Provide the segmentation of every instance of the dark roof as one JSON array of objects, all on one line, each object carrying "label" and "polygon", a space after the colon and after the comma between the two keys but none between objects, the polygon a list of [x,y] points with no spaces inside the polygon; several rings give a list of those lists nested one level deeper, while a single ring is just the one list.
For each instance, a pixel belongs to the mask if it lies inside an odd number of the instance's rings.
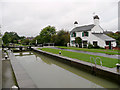
[{"label": "dark roof", "polygon": [[114,41],[116,40],[104,34],[94,34],[95,36],[103,40],[108,41]]},{"label": "dark roof", "polygon": [[95,25],[94,24],[89,24],[91,25],[79,26],[81,27],[76,27],[70,32],[77,32],[86,31],[90,31]]},{"label": "dark roof", "polygon": [[96,15],[92,18],[96,19],[99,19],[98,15]]},{"label": "dark roof", "polygon": [[78,24],[77,20],[76,22],[75,20],[74,24]]}]

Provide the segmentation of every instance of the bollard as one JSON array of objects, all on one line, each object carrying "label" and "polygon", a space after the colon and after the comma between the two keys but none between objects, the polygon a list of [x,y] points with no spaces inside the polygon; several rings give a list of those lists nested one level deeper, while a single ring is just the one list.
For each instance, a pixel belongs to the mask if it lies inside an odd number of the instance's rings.
[{"label": "bollard", "polygon": [[22,51],[22,47],[19,47],[20,51]]},{"label": "bollard", "polygon": [[59,51],[59,54],[61,54],[61,51]]},{"label": "bollard", "polygon": [[116,64],[117,68],[117,72],[119,72],[120,64],[118,63]]},{"label": "bollard", "polygon": [[10,88],[13,90],[18,90],[18,87],[14,85]]},{"label": "bollard", "polygon": [[9,58],[7,57],[9,56],[5,55],[5,59]]},{"label": "bollard", "polygon": [[31,49],[31,46],[29,46],[29,49]]}]

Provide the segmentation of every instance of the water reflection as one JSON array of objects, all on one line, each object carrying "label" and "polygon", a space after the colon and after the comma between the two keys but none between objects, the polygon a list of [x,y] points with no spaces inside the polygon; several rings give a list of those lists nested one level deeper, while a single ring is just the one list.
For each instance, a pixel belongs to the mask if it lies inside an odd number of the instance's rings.
[{"label": "water reflection", "polygon": [[103,87],[110,88],[115,88],[120,86],[117,84],[106,80],[95,76],[80,70],[73,67],[69,65],[65,64],[67,62],[61,63],[63,62],[59,62],[59,58],[57,61],[56,58],[51,58],[47,56],[43,55],[33,52],[33,55],[24,56],[22,57],[17,57],[22,65],[26,70],[29,74],[38,87],[43,88],[41,87],[56,88],[54,87],[59,88],[59,87],[66,88],[72,88],[76,87],[83,88],[99,88]]}]

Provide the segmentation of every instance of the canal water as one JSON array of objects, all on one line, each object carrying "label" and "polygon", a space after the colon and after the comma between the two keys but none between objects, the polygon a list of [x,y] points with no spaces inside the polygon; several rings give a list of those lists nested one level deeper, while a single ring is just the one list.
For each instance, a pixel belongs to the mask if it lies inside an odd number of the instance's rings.
[{"label": "canal water", "polygon": [[22,52],[20,53],[13,53],[15,54],[17,59],[24,68],[31,78],[38,88],[119,88],[120,86],[118,84],[107,80],[96,76],[81,70],[80,70],[65,63],[61,62],[55,58],[54,58],[34,52]]}]

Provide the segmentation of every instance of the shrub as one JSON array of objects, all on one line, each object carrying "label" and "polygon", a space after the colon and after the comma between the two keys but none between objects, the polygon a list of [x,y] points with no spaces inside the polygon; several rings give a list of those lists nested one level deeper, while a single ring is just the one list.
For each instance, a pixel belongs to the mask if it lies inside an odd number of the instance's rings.
[{"label": "shrub", "polygon": [[93,47],[93,45],[89,43],[88,45],[88,49],[94,48]]},{"label": "shrub", "polygon": [[96,45],[95,44],[94,49],[100,49],[100,46]]}]

